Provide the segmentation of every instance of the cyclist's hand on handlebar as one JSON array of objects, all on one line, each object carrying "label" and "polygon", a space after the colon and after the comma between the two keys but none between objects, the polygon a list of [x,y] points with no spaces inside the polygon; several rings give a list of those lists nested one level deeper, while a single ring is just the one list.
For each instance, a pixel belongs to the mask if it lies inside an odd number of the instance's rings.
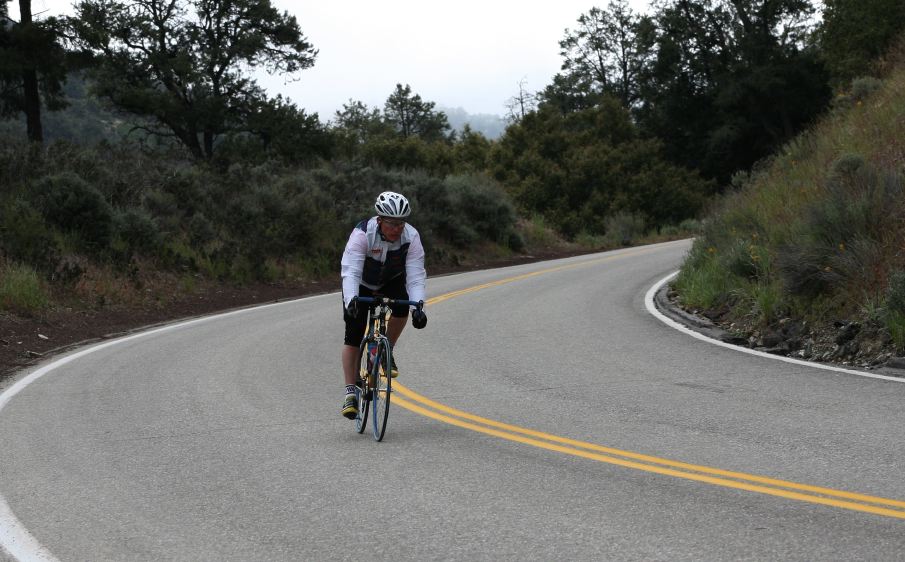
[{"label": "cyclist's hand on handlebar", "polygon": [[423,301],[421,301],[416,309],[412,313],[412,323],[413,327],[417,329],[421,329],[425,327],[427,323],[427,317],[423,309]]},{"label": "cyclist's hand on handlebar", "polygon": [[357,297],[353,297],[350,301],[346,308],[348,316],[354,318],[358,316],[358,301]]}]

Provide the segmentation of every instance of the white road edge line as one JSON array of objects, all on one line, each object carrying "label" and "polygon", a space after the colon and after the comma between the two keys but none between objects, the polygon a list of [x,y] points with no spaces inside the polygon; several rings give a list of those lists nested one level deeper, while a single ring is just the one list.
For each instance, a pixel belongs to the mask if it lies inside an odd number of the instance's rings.
[{"label": "white road edge line", "polygon": [[663,285],[676,276],[680,271],[674,271],[659,281],[648,290],[645,297],[645,306],[650,313],[664,323],[673,328],[697,339],[719,346],[741,352],[766,358],[809,367],[864,377],[884,380],[894,382],[905,383],[905,378],[900,378],[831,366],[822,364],[768,353],[752,349],[734,345],[711,338],[693,330],[682,324],[666,316],[657,309],[653,299]]},{"label": "white road edge line", "polygon": [[[55,369],[77,359],[109,347],[140,338],[188,326],[204,323],[212,320],[277,306],[296,303],[300,301],[335,295],[335,292],[240,309],[224,313],[212,315],[176,323],[108,341],[65,356],[35,371],[18,381],[0,394],[0,411],[17,394],[38,379]],[[2,494],[0,494],[0,553],[4,552],[20,562],[54,562],[58,560],[48,549],[39,543],[14,515]]]}]

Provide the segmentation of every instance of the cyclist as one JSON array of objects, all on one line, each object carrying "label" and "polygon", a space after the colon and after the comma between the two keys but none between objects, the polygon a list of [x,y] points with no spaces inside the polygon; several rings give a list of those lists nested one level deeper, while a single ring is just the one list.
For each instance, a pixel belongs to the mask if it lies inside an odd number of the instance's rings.
[{"label": "cyclist", "polygon": [[[349,238],[341,261],[342,293],[344,308],[345,336],[341,355],[345,386],[345,392],[341,414],[353,420],[358,413],[356,390],[359,345],[366,329],[367,311],[357,305],[356,296],[370,296],[377,292],[390,298],[423,302],[425,288],[424,252],[418,231],[404,220],[410,215],[411,208],[407,199],[399,193],[387,191],[378,196],[374,206],[377,216],[361,221],[353,230]],[[387,327],[387,336],[393,349],[405,325],[409,310],[407,306],[394,306]],[[420,329],[426,325],[426,314],[417,308],[412,315],[413,327]],[[394,350],[392,354],[391,377],[398,376]]]}]

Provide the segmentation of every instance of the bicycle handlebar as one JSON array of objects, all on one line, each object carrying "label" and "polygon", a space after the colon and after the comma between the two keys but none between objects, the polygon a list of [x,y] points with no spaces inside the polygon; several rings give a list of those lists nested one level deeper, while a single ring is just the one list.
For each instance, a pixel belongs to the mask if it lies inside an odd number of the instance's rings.
[{"label": "bicycle handlebar", "polygon": [[414,301],[398,299],[393,299],[386,297],[380,297],[380,298],[356,296],[352,298],[353,303],[355,301],[367,304],[403,305],[409,306],[413,306],[418,310],[423,309],[424,303],[423,301]]}]

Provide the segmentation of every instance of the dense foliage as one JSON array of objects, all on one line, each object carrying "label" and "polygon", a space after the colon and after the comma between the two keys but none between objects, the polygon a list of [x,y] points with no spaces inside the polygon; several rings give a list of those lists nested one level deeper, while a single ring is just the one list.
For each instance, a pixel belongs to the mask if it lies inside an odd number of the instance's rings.
[{"label": "dense foliage", "polygon": [[140,154],[126,146],[91,149],[56,143],[44,152],[13,144],[0,145],[0,179],[6,187],[0,198],[0,246],[8,260],[33,264],[49,278],[73,277],[73,268],[83,267],[84,258],[99,259],[126,270],[138,261],[151,260],[161,267],[183,269],[226,280],[274,279],[289,276],[314,277],[333,273],[348,234],[357,222],[372,215],[373,193],[394,188],[407,194],[418,214],[417,223],[434,264],[457,259],[463,248],[490,243],[517,250],[523,245],[515,230],[516,214],[497,184],[482,176],[452,175],[440,178],[421,172],[406,173],[347,163],[327,164],[303,170],[274,162],[255,165],[236,164],[223,171]]},{"label": "dense foliage", "polygon": [[598,106],[564,114],[548,105],[528,115],[519,123],[512,126],[491,153],[494,176],[505,185],[524,209],[542,215],[569,238],[581,233],[605,235],[607,217],[620,213],[636,215],[650,227],[663,227],[696,216],[713,190],[712,183],[703,180],[694,173],[666,162],[662,157],[660,143],[654,139],[641,138],[627,111],[613,98],[604,98]]},{"label": "dense foliage", "polygon": [[891,53],[894,69],[883,81],[871,81],[872,87],[858,96],[841,98],[836,110],[812,130],[796,138],[753,176],[738,179],[739,189],[724,196],[695,244],[676,284],[683,300],[689,306],[707,310],[721,310],[740,325],[765,330],[787,316],[819,326],[847,320],[873,331],[880,340],[891,339],[900,350],[905,350],[905,310],[903,303],[905,271],[905,231],[901,219],[905,210],[905,148],[899,128],[905,119],[905,43]]}]

